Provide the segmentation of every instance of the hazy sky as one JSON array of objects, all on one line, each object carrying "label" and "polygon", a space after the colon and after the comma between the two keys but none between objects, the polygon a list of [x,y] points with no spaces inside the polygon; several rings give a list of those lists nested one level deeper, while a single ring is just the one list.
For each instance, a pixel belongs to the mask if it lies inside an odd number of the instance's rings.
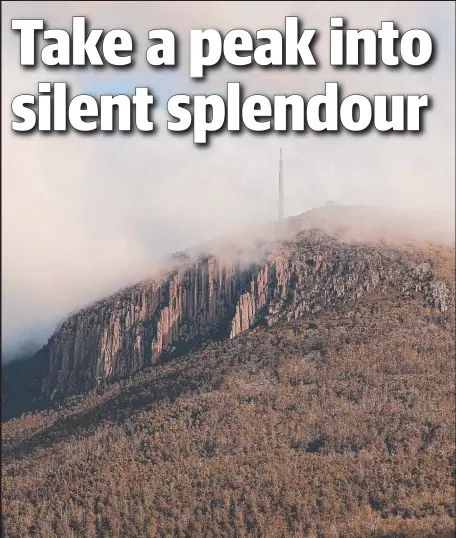
[{"label": "hazy sky", "polygon": [[[455,182],[454,139],[455,125],[454,2],[280,2],[2,2],[2,195],[2,271],[3,301],[2,332],[5,349],[36,335],[45,340],[55,323],[72,309],[153,271],[153,262],[165,254],[245,226],[276,218],[278,147],[284,148],[286,215],[299,214],[330,199],[344,204],[360,203],[439,211],[453,223]],[[341,82],[344,94],[429,94],[433,99],[433,109],[426,112],[426,130],[419,135],[383,135],[371,130],[367,135],[270,134],[215,134],[209,147],[194,147],[191,133],[184,136],[167,132],[164,104],[175,93],[226,93],[226,82],[243,82],[246,94],[300,93],[307,98],[324,91],[324,83]],[[21,93],[37,93],[37,82],[65,81],[71,84],[71,93],[133,93],[134,87],[148,85],[163,107],[153,115],[158,130],[152,134],[83,135],[79,134],[21,135],[11,132],[11,99]],[[223,32],[233,29],[283,28],[285,16],[300,15],[306,28],[316,28],[320,35],[316,48],[320,69],[269,70],[222,67],[210,70],[204,81],[189,80],[189,29],[215,28]],[[48,28],[71,29],[71,16],[88,16],[92,28],[125,28],[136,37],[136,68],[124,70],[111,68],[78,70],[39,68],[26,71],[19,66],[19,35],[11,30],[11,18],[44,18]],[[334,71],[329,64],[329,17],[343,16],[351,28],[379,28],[382,21],[395,21],[401,30],[421,28],[431,32],[438,47],[435,62],[425,69],[402,68]],[[179,67],[164,70],[145,63],[149,29],[169,28],[180,36]]]}]

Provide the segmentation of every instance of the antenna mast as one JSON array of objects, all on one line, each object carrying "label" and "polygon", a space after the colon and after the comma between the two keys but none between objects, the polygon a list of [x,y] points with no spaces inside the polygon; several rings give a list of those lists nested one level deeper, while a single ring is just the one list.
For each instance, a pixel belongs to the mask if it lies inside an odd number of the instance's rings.
[{"label": "antenna mast", "polygon": [[278,220],[283,220],[284,216],[283,199],[283,166],[282,153],[282,149],[280,149],[279,171],[279,199],[278,216]]}]

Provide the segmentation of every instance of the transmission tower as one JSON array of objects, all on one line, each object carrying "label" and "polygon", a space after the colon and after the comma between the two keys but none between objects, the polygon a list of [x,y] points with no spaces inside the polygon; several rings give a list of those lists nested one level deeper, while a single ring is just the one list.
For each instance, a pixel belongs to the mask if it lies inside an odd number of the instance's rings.
[{"label": "transmission tower", "polygon": [[283,192],[283,166],[282,153],[282,149],[280,149],[279,171],[279,196],[278,217],[278,221],[283,220],[284,216]]}]

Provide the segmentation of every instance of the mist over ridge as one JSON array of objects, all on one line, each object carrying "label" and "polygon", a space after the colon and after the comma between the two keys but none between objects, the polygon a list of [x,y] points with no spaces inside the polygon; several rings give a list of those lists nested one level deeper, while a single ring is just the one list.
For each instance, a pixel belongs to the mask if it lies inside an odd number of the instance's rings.
[{"label": "mist over ridge", "polygon": [[440,214],[426,214],[410,211],[406,212],[384,207],[359,205],[355,206],[346,206],[328,201],[325,204],[298,215],[288,217],[281,221],[274,220],[232,232],[166,255],[161,258],[135,280],[126,281],[105,293],[96,293],[86,301],[64,314],[55,324],[41,329],[41,337],[30,337],[21,341],[14,347],[4,350],[2,360],[8,362],[13,359],[28,357],[39,349],[59,328],[63,322],[81,309],[87,308],[113,293],[118,292],[142,281],[158,281],[172,269],[186,263],[196,263],[200,257],[215,256],[224,264],[239,263],[246,268],[250,265],[264,262],[268,254],[283,243],[293,239],[300,232],[313,230],[331,235],[348,244],[385,244],[401,247],[411,245],[419,249],[431,245],[438,245],[454,249],[455,231],[450,222]]}]

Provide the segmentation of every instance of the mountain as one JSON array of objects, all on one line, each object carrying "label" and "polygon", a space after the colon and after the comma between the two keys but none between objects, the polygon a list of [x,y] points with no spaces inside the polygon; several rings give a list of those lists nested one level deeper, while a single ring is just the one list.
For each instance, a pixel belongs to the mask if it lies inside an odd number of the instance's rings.
[{"label": "mountain", "polygon": [[9,538],[232,537],[387,538],[454,537],[455,435],[454,401],[455,395],[455,250],[433,222],[410,219],[366,207],[343,207],[332,205],[178,253],[163,263],[163,272],[68,316],[36,355],[3,366],[2,483],[2,536]]},{"label": "mountain", "polygon": [[175,255],[163,265],[163,270],[153,278],[120,291],[73,314],[61,323],[44,347],[27,360],[6,365],[3,369],[3,418],[7,419],[28,410],[38,409],[72,395],[85,393],[103,384],[130,377],[144,368],[181,355],[204,342],[234,338],[244,331],[262,325],[270,326],[278,322],[311,315],[332,307],[350,304],[364,297],[373,295],[419,297],[430,307],[445,312],[453,299],[450,284],[439,278],[430,253],[409,243],[407,248],[397,230],[415,230],[415,236],[423,237],[430,226],[417,228],[417,223],[395,221],[390,213],[363,207],[345,207],[330,205],[247,233],[240,237],[225,238]]}]

